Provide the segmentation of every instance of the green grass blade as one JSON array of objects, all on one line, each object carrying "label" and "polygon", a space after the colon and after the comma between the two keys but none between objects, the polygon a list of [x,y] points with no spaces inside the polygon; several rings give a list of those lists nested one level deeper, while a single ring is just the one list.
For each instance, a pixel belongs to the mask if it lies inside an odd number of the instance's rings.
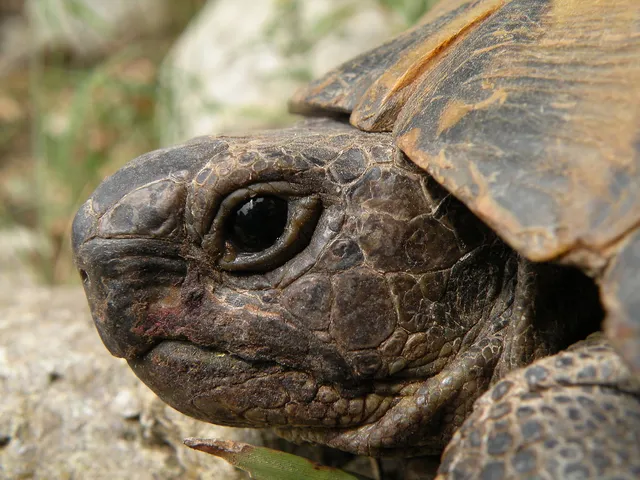
[{"label": "green grass blade", "polygon": [[348,473],[341,470],[320,465],[307,459],[291,454],[267,448],[254,446],[239,442],[209,439],[186,438],[184,444],[192,448],[220,457],[238,468],[247,472],[254,480],[363,480],[363,477]]}]

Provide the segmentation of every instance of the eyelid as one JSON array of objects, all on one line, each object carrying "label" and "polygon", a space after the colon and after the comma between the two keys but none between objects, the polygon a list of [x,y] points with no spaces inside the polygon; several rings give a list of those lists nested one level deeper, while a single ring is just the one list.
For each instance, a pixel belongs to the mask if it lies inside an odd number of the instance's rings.
[{"label": "eyelid", "polygon": [[[269,182],[254,185],[232,192],[221,203],[211,225],[208,235],[203,239],[202,246],[205,251],[213,254],[220,268],[229,271],[235,271],[260,272],[270,270],[283,264],[298,253],[308,245],[322,210],[320,198],[316,195],[309,195],[308,191],[300,186],[286,182]],[[259,252],[246,253],[230,251],[225,241],[226,233],[226,222],[240,205],[252,198],[267,195],[275,196],[287,200],[288,204],[287,222],[283,233],[273,245]]]},{"label": "eyelid", "polygon": [[[289,201],[289,208],[287,224],[283,233],[272,246],[260,252],[236,254],[232,252],[220,257],[219,264],[221,268],[228,271],[266,271],[280,266],[308,245],[320,212],[320,199],[316,196],[310,196]],[[304,228],[311,224],[311,228]],[[300,248],[296,248],[297,241]]]}]

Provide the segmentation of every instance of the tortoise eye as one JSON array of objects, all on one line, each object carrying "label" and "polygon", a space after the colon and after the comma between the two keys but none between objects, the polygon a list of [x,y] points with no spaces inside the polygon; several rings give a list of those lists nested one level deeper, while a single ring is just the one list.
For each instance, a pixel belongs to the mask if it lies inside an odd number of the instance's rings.
[{"label": "tortoise eye", "polygon": [[297,186],[284,182],[271,182],[251,186],[234,192],[226,197],[221,203],[208,235],[203,243],[205,250],[215,252],[218,264],[223,270],[241,272],[264,272],[281,266],[301,251],[309,244],[321,213],[321,203],[318,196],[305,194]]},{"label": "tortoise eye", "polygon": [[288,209],[287,201],[275,196],[262,196],[250,199],[236,209],[227,223],[227,237],[237,250],[243,252],[259,252],[273,245],[284,232],[287,225]]}]

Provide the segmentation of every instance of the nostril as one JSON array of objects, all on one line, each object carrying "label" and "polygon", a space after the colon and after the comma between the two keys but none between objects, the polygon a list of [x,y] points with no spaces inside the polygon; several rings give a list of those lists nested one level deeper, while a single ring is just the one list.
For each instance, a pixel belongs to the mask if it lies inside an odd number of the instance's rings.
[{"label": "nostril", "polygon": [[89,282],[89,276],[87,272],[83,269],[79,269],[80,276],[83,283],[83,284],[87,285]]}]

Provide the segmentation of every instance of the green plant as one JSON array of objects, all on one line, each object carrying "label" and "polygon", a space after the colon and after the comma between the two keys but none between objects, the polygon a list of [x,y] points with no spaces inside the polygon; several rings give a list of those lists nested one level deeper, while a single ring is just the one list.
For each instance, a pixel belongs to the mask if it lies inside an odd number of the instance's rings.
[{"label": "green plant", "polygon": [[377,0],[381,5],[394,11],[401,15],[405,22],[407,27],[417,23],[420,19],[438,0]]}]

